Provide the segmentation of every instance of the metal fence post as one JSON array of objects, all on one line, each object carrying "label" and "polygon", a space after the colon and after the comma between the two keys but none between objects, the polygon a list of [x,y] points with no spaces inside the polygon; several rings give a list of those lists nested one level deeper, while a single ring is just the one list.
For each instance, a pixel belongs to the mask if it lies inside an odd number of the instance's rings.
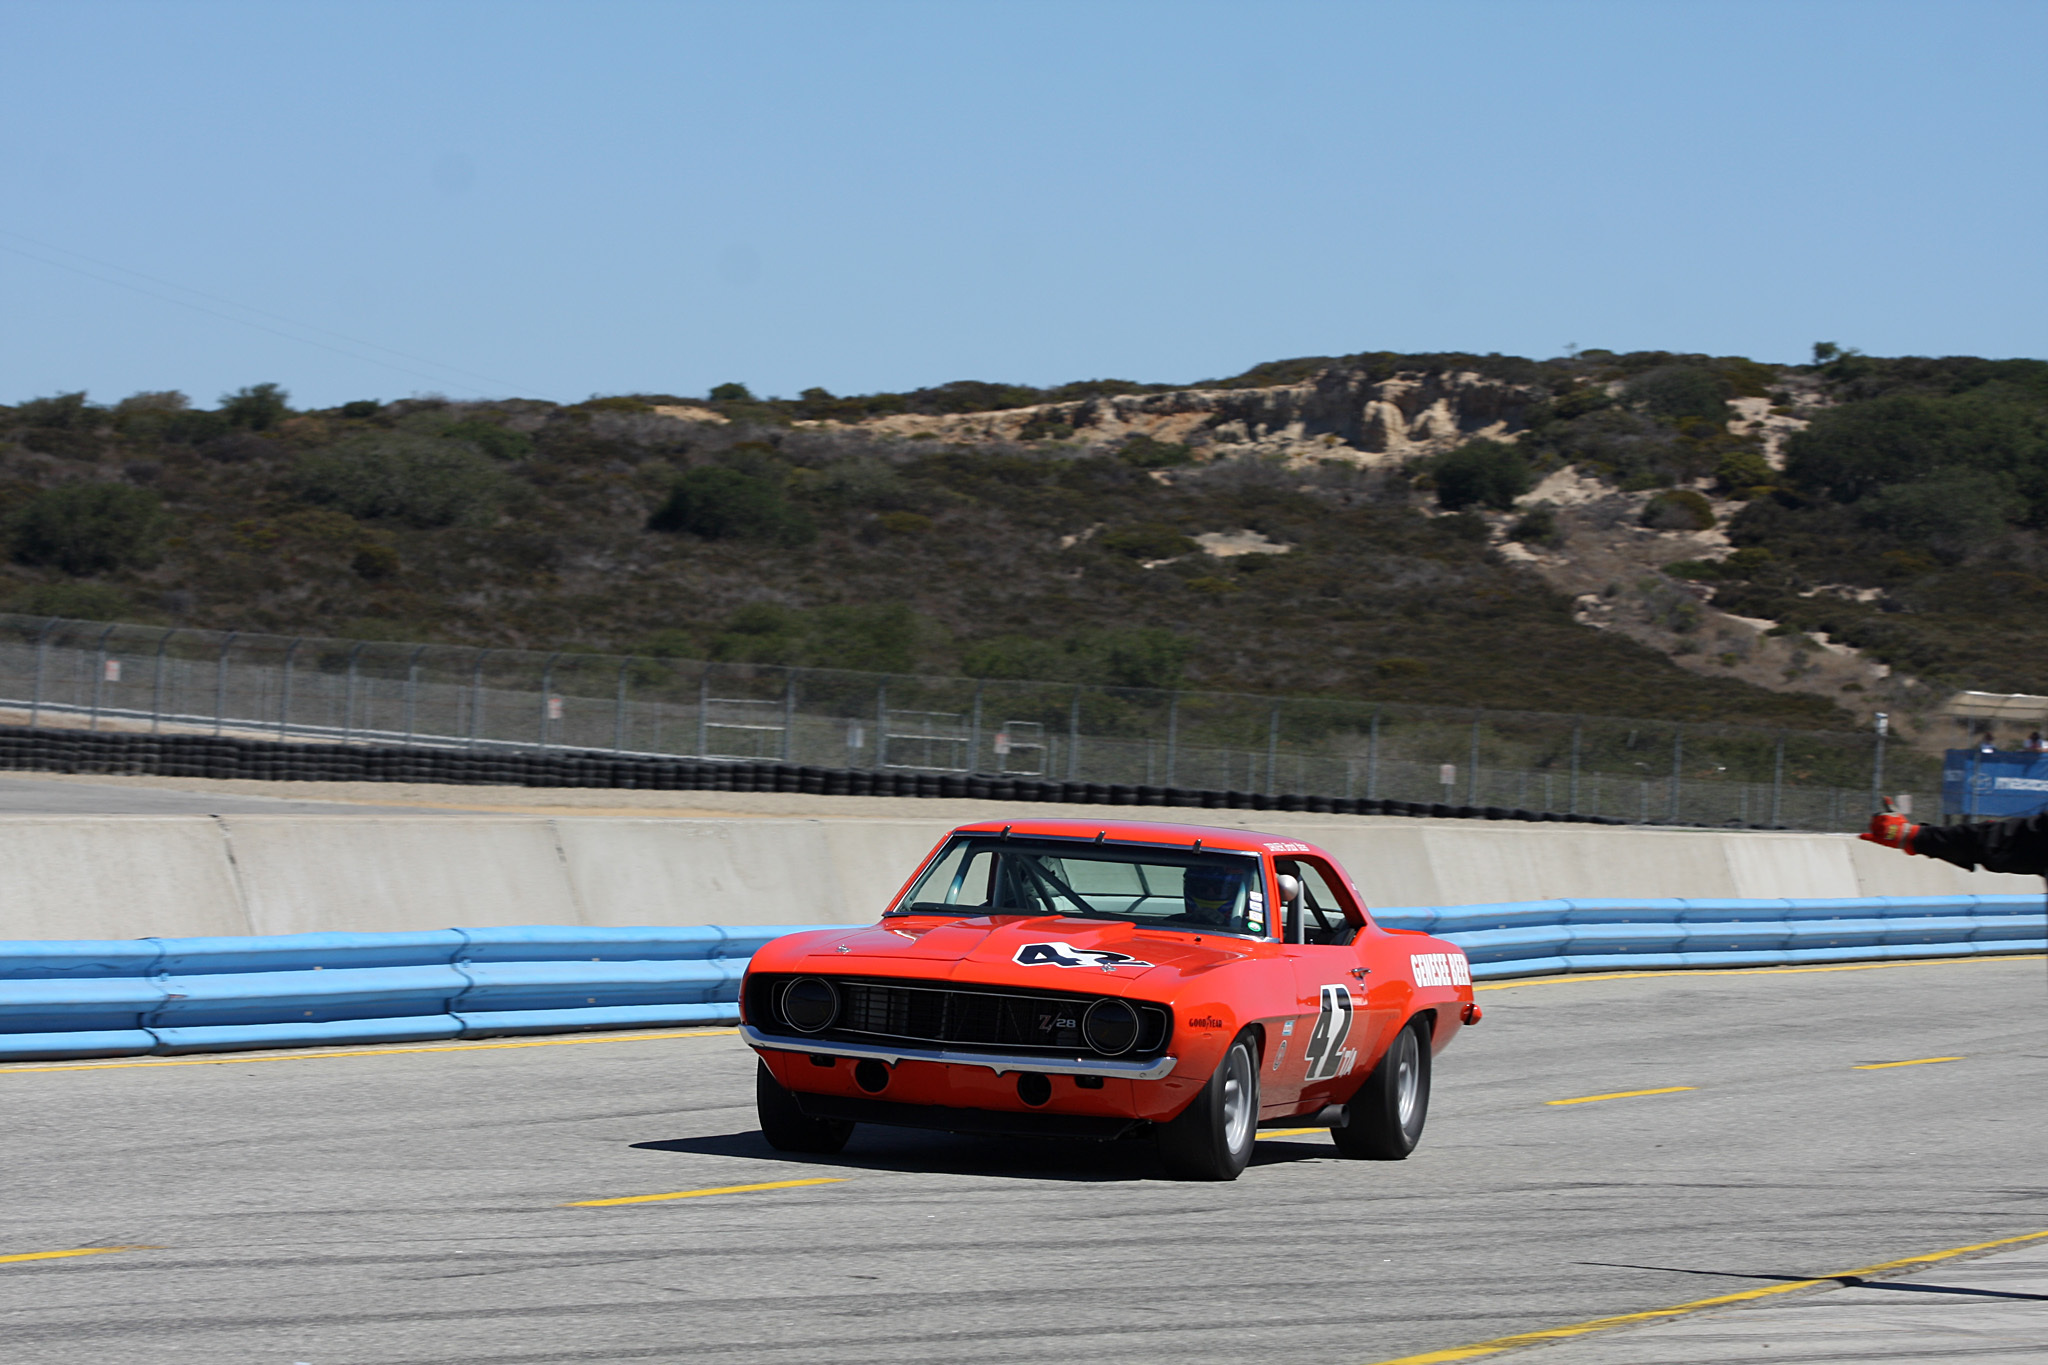
[{"label": "metal fence post", "polygon": [[696,757],[706,757],[708,749],[709,664],[700,671]]},{"label": "metal fence post", "polygon": [[152,692],[152,733],[160,732],[163,713],[163,692],[165,660],[168,643],[180,630],[174,628],[166,631],[161,638],[156,652]]},{"label": "metal fence post", "polygon": [[1180,731],[1181,692],[1175,688],[1167,696],[1168,710],[1165,757],[1162,785],[1173,786],[1180,781],[1181,744]]},{"label": "metal fence post", "polygon": [[1269,723],[1269,738],[1265,779],[1266,794],[1271,795],[1277,794],[1277,755],[1280,726],[1280,703],[1276,702],[1271,707]]},{"label": "metal fence post", "polygon": [[973,692],[967,770],[972,773],[981,771],[979,761],[981,752],[980,747],[982,729],[985,680],[977,678]]},{"label": "metal fence post", "polygon": [[632,661],[629,656],[621,660],[617,681],[615,717],[614,752],[622,754],[625,750],[626,714],[626,703],[628,679],[628,670]]},{"label": "metal fence post", "polygon": [[103,686],[107,669],[106,641],[117,626],[109,623],[101,633],[96,643],[96,657],[89,730],[96,731],[102,702]]},{"label": "metal fence post", "polygon": [[470,716],[469,748],[473,750],[479,746],[483,708],[483,672],[484,662],[492,651],[486,649],[479,651],[473,663],[472,690]]},{"label": "metal fence post", "polygon": [[874,767],[878,770],[886,767],[887,721],[887,675],[883,675],[877,684],[875,755]]},{"label": "metal fence post", "polygon": [[539,747],[544,750],[549,746],[549,726],[552,697],[552,669],[561,655],[561,650],[550,654],[544,662],[539,711]]},{"label": "metal fence post", "polygon": [[1570,769],[1568,795],[1568,813],[1577,814],[1579,810],[1580,784],[1580,762],[1583,722],[1582,718],[1574,718],[1570,754]]},{"label": "metal fence post", "polygon": [[288,736],[291,697],[292,670],[295,655],[303,642],[303,638],[295,637],[288,646],[282,665],[280,703],[279,736],[281,741]]},{"label": "metal fence post", "polygon": [[1683,746],[1683,737],[1682,726],[1674,726],[1672,767],[1670,781],[1669,808],[1670,821],[1677,822],[1681,815],[1681,781]]},{"label": "metal fence post", "polygon": [[1081,707],[1082,687],[1077,684],[1074,689],[1071,703],[1067,773],[1067,781],[1079,781],[1080,738],[1079,734]]},{"label": "metal fence post", "polygon": [[1873,813],[1883,810],[1883,785],[1885,746],[1889,725],[1888,713],[1879,712],[1875,714],[1874,732],[1874,745],[1871,808]]},{"label": "metal fence post", "polygon": [[365,642],[357,642],[351,647],[346,660],[345,705],[342,741],[345,745],[351,742],[355,709],[355,699],[357,679],[357,662],[359,654],[365,646]]},{"label": "metal fence post", "polygon": [[223,734],[227,669],[227,658],[233,643],[241,632],[229,632],[223,641],[217,660],[215,736]]},{"label": "metal fence post", "polygon": [[1367,799],[1379,799],[1378,780],[1380,745],[1381,708],[1376,707],[1370,722],[1368,752],[1367,789],[1366,793]]},{"label": "metal fence post", "polygon": [[1481,721],[1477,717],[1472,722],[1470,736],[1468,783],[1467,806],[1478,806],[1480,734]]},{"label": "metal fence post", "polygon": [[1785,740],[1781,734],[1776,741],[1770,813],[1770,825],[1775,828],[1781,826],[1782,798],[1785,751]]},{"label": "metal fence post", "polygon": [[413,742],[416,729],[416,711],[418,660],[428,646],[422,644],[409,655],[404,706],[406,727],[405,742],[409,747]]},{"label": "metal fence post", "polygon": [[59,623],[56,617],[48,620],[37,638],[36,663],[29,722],[30,728],[37,728],[39,724],[39,714],[44,691],[45,663],[47,655],[47,637]]},{"label": "metal fence post", "polygon": [[796,711],[796,670],[786,668],[783,725],[780,749],[780,760],[786,764],[793,759],[793,736]]}]

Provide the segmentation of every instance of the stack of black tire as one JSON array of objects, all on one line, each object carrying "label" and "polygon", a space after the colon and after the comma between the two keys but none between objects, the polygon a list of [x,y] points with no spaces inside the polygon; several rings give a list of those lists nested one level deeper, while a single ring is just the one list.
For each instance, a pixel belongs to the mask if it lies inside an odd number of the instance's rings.
[{"label": "stack of black tire", "polygon": [[1156,786],[1051,781],[1029,778],[817,767],[773,762],[719,761],[613,754],[593,751],[476,749],[298,743],[203,735],[106,732],[0,727],[0,770],[287,781],[355,781],[692,791],[807,793],[831,796],[945,797],[1008,801],[1609,824],[1628,823],[1617,818],[1515,809]]}]

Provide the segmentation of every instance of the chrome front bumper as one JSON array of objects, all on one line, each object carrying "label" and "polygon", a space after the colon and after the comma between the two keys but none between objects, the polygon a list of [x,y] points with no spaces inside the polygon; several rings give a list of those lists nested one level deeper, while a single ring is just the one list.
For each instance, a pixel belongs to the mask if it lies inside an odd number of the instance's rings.
[{"label": "chrome front bumper", "polygon": [[904,1060],[987,1067],[998,1075],[1015,1072],[1146,1080],[1158,1080],[1172,1073],[1178,1060],[1170,1054],[1150,1060],[1122,1061],[1110,1058],[1048,1056],[921,1048],[807,1039],[765,1034],[749,1025],[739,1027],[743,1040],[752,1047],[803,1054],[880,1060],[892,1066]]}]

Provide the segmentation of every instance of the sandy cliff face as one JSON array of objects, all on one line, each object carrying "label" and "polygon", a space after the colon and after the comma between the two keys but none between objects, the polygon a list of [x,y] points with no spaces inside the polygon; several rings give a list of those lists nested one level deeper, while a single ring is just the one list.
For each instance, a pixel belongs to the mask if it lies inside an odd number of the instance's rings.
[{"label": "sandy cliff face", "polygon": [[1226,453],[1261,453],[1296,458],[1345,458],[1372,465],[1437,453],[1479,436],[1510,437],[1539,393],[1469,372],[1404,373],[1375,381],[1360,372],[1332,368],[1301,384],[1252,389],[1191,389],[1152,394],[1124,395],[974,414],[887,416],[859,424],[867,429],[899,436],[929,435],[956,441],[1020,440],[1052,435],[1089,445],[1113,445],[1138,435]]}]

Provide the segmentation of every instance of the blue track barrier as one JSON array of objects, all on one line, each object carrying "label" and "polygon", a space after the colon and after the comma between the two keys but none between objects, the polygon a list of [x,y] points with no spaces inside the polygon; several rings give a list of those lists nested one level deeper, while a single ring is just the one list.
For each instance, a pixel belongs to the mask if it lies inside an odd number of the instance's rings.
[{"label": "blue track barrier", "polygon": [[753,952],[773,938],[815,926],[606,928],[522,926],[387,934],[344,933],[91,942],[0,941],[0,1061],[463,1038],[522,1033],[734,1023],[739,981]]},{"label": "blue track barrier", "polygon": [[2048,947],[2048,911],[2041,896],[1998,895],[1834,900],[1729,900],[1725,899],[1555,900],[1452,907],[1410,907],[1374,910],[1374,918],[1387,928],[1421,930],[1453,941],[1466,951],[1475,980],[1596,971],[1769,966],[2036,952]]},{"label": "blue track barrier", "polygon": [[[523,1033],[734,1023],[738,985],[753,951],[782,934],[829,926],[603,928],[523,926],[388,934],[328,933],[269,937],[0,942],[0,1061],[466,1038]],[[1961,896],[1843,900],[1562,900],[1374,911],[1386,928],[1426,930],[1460,945],[1479,980],[1593,971],[1772,966],[2042,951],[2048,923],[2040,896]]]}]

